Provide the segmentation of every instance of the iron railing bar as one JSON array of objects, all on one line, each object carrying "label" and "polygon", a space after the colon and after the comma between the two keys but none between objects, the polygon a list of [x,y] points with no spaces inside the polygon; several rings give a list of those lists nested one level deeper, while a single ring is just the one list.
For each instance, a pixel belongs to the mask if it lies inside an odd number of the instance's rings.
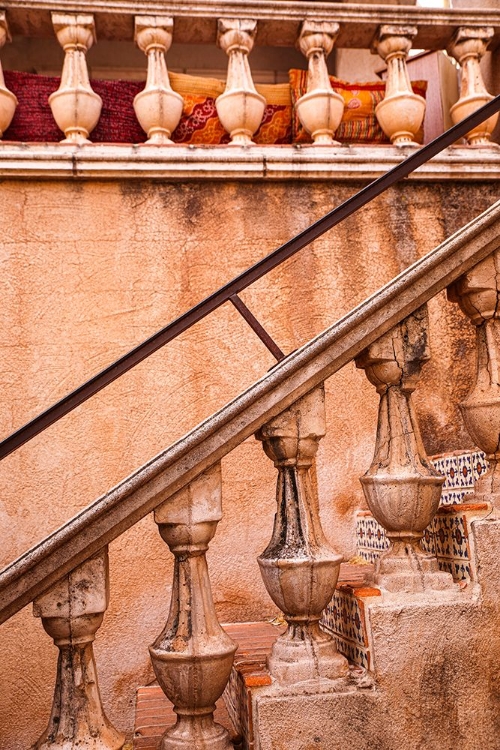
[{"label": "iron railing bar", "polygon": [[231,302],[252,329],[276,359],[277,361],[281,361],[286,356],[269,334],[250,310],[237,294],[235,294],[230,297]]},{"label": "iron railing bar", "polygon": [[243,290],[372,200],[401,179],[406,176],[500,110],[500,99],[499,95],[407,158],[383,175],[372,182],[304,230],[176,319],[100,372],[3,440],[0,444],[0,460],[8,455],[91,397],[229,300],[231,296]]}]

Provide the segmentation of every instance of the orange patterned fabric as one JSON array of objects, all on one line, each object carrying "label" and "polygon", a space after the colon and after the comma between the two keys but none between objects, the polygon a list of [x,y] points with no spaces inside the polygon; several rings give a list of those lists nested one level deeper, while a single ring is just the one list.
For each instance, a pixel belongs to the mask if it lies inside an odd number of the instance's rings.
[{"label": "orange patterned fabric", "polygon": [[[385,90],[385,82],[350,83],[330,76],[330,81],[333,89],[343,97],[345,105],[342,120],[335,134],[335,139],[341,142],[356,143],[389,143],[390,141],[381,128],[375,114],[375,109],[378,103],[384,98]],[[294,106],[292,138],[294,142],[310,143],[312,139],[300,122],[295,107],[297,100],[307,92],[307,71],[294,69],[289,71],[292,101]],[[412,88],[415,93],[425,98],[427,87],[427,81],[412,81]],[[423,142],[423,128],[417,135],[418,142]]]},{"label": "orange patterned fabric", "polygon": [[[172,88],[183,96],[184,104],[182,116],[178,126],[171,136],[175,143],[219,145],[229,143],[230,137],[221,124],[217,114],[215,99],[225,90],[225,82],[218,80],[171,73],[170,78]],[[291,143],[292,133],[292,105],[290,88],[288,84],[278,85],[256,85],[257,90],[265,97],[267,103],[262,122],[254,137],[254,141],[259,144],[282,144]]]}]

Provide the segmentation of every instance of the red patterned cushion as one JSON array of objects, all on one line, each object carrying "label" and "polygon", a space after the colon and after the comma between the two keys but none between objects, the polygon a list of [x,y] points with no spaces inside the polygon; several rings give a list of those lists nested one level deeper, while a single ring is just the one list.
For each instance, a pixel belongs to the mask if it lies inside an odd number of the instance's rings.
[{"label": "red patterned cushion", "polygon": [[[64,136],[55,123],[48,101],[49,95],[59,88],[60,78],[12,71],[4,71],[6,87],[15,94],[19,102],[12,122],[4,135],[4,141],[40,142],[59,142]],[[142,82],[113,80],[93,80],[91,84],[94,91],[101,96],[103,103],[101,115],[98,123],[91,135],[91,140],[95,142],[136,143],[145,141],[146,137],[135,116],[132,103],[134,97],[143,87]]]},{"label": "red patterned cushion", "polygon": [[[39,142],[58,142],[64,137],[54,121],[48,101],[50,94],[58,90],[60,78],[5,70],[5,84],[17,97],[19,103],[12,122],[4,135],[4,141]],[[216,97],[224,91],[225,82],[178,74],[170,74],[172,87],[184,97],[184,108],[180,123],[171,137],[176,143],[221,144],[228,143],[230,138],[218,119],[215,104]],[[144,88],[144,82],[99,79],[91,81],[92,88],[104,100],[100,120],[89,138],[94,142],[125,143],[142,143],[148,138],[137,121],[133,107],[133,101],[136,94]],[[276,144],[291,143],[292,129],[292,109],[289,85],[257,86],[268,102],[262,123],[254,138],[258,144]]]}]

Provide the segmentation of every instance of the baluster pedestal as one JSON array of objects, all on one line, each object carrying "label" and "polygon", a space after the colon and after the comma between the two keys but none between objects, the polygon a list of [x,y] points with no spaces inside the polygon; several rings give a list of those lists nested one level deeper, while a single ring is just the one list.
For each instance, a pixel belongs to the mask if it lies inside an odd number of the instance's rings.
[{"label": "baluster pedestal", "polygon": [[105,714],[101,703],[92,644],[108,605],[108,557],[105,549],[81,565],[34,601],[33,609],[35,617],[41,617],[44,629],[54,640],[60,651],[58,662],[56,683],[52,711],[47,729],[33,747],[34,750],[120,750],[126,738],[112,726]]},{"label": "baluster pedestal", "polygon": [[372,52],[380,55],[387,65],[387,78],[385,95],[383,100],[376,107],[376,116],[382,129],[391,140],[394,145],[401,146],[420,145],[415,142],[415,137],[422,124],[425,113],[426,102],[423,98],[413,92],[406,64],[406,60],[412,45],[412,41],[417,33],[417,28],[412,26],[402,26],[382,25],[378,30],[377,35],[372,45]]},{"label": "baluster pedestal", "polygon": [[377,584],[391,591],[419,592],[428,589],[441,589],[452,587],[452,575],[439,570],[436,557],[423,551],[419,545],[425,529],[432,521],[438,509],[444,477],[433,468],[425,453],[411,396],[418,382],[422,365],[429,359],[427,309],[423,307],[370,346],[356,360],[357,367],[364,369],[369,380],[377,389],[380,399],[375,455],[370,469],[360,480],[369,507],[377,521],[384,527],[392,547],[378,559],[375,578]]},{"label": "baluster pedestal", "polygon": [[135,16],[135,40],[139,48],[148,58],[148,69],[146,85],[143,91],[139,92],[134,99],[134,109],[139,123],[148,136],[147,144],[172,144],[170,136],[177,126],[181,118],[183,106],[183,99],[181,95],[173,91],[170,84],[166,63],[165,54],[172,44],[173,19],[169,17],[155,16]]},{"label": "baluster pedestal", "polygon": [[[0,63],[0,139],[9,126],[13,118],[18,102],[17,97],[10,91],[6,87],[2,67]],[[7,41],[11,41],[10,34],[5,13],[4,11],[0,11],[0,48],[2,48]]]},{"label": "baluster pedestal", "polygon": [[96,126],[100,116],[102,105],[101,97],[92,90],[89,79],[86,58],[86,54],[95,41],[95,30],[94,17],[90,15],[52,13],[52,21],[58,40],[64,51],[65,56],[59,89],[50,95],[48,100],[56,123],[66,136],[62,142],[75,143],[89,143],[88,135]]},{"label": "baluster pedestal", "polygon": [[220,19],[218,23],[218,33],[217,40],[218,44],[229,57],[226,89],[216,100],[217,113],[224,128],[231,136],[231,143],[235,145],[252,145],[252,137],[259,127],[263,117],[266,104],[264,97],[255,90],[248,60],[248,56],[253,47],[258,22],[252,20],[228,19]]},{"label": "baluster pedestal", "polygon": [[319,387],[299,400],[294,405],[262,427],[255,436],[262,441],[266,455],[273,460],[278,472],[276,497],[278,505],[272,538],[267,548],[258,559],[263,579],[270,596],[283,613],[288,627],[286,633],[277,639],[267,662],[273,677],[284,685],[321,678],[335,679],[348,674],[347,660],[339,653],[332,637],[320,629],[319,622],[323,610],[331,599],[334,593],[342,557],[330,548],[322,530],[319,516],[318,499],[311,480],[311,467],[318,448],[319,440],[325,435],[324,392],[323,387]]},{"label": "baluster pedestal", "polygon": [[466,274],[448,289],[448,298],[458,304],[476,328],[477,356],[476,381],[467,398],[460,406],[466,428],[477,446],[486,453],[490,469],[476,482],[474,494],[478,502],[490,502],[500,512],[500,310],[500,252],[496,251]]},{"label": "baluster pedestal", "polygon": [[[459,27],[456,32],[448,48],[448,53],[456,59],[461,68],[461,75],[460,98],[450,109],[450,113],[453,123],[456,124],[492,99],[493,97],[486,89],[482,75],[480,63],[494,34],[494,29],[490,27],[476,28]],[[469,144],[475,146],[491,146],[491,136],[499,117],[497,113],[470,131],[466,137]]]},{"label": "baluster pedestal", "polygon": [[297,114],[303,126],[311,136],[315,144],[332,145],[339,145],[338,141],[333,141],[333,136],[340,124],[344,109],[344,99],[332,88],[329,77],[326,60],[332,50],[339,31],[339,24],[333,23],[305,21],[302,26],[297,46],[306,57],[308,61],[308,70],[307,91],[296,103]]},{"label": "baluster pedestal", "polygon": [[219,464],[203,474],[155,510],[155,519],[161,535],[175,557],[174,577],[170,610],[165,629],[150,649],[151,660],[160,686],[173,704],[178,723],[164,734],[161,750],[233,750],[227,731],[213,720],[214,705],[222,694],[230,675],[236,645],[222,629],[217,619],[213,602],[205,554],[221,517],[221,477]]}]

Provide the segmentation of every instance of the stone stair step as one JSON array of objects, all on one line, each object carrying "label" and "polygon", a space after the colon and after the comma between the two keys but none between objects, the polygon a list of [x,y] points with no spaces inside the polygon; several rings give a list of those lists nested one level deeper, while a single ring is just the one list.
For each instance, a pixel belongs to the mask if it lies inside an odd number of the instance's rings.
[{"label": "stone stair step", "polygon": [[[247,750],[253,750],[254,745],[251,731],[252,725],[251,688],[271,684],[271,678],[267,669],[266,661],[275,640],[286,629],[282,620],[278,619],[272,622],[231,623],[223,625],[224,629],[239,644],[235,656],[233,669],[226,689],[222,698],[218,701],[214,719],[227,729],[236,748],[241,746]],[[176,718],[172,705],[157,684],[137,688],[133,750],[158,750],[161,739],[167,728],[175,724]],[[368,563],[356,564],[343,563],[340,568],[338,590],[346,592],[373,592],[369,585],[374,566]]]}]

